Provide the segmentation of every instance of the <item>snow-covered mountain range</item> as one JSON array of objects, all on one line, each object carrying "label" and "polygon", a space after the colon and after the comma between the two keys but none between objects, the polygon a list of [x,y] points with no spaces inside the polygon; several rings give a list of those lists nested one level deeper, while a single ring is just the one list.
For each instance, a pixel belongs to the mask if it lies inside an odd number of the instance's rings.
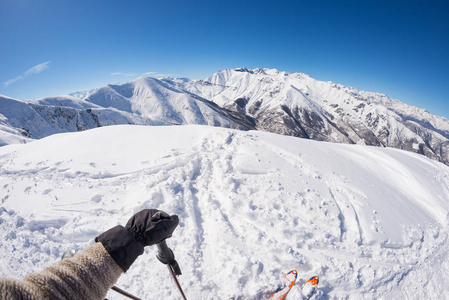
[{"label": "snow-covered mountain range", "polygon": [[0,145],[36,139],[56,133],[78,131],[103,126],[119,124],[160,125],[180,125],[193,124],[208,125],[247,130],[254,129],[321,141],[391,147],[419,153],[449,165],[449,120],[432,115],[426,111],[394,100],[382,94],[361,91],[330,82],[318,81],[305,74],[282,72],[272,69],[253,69],[240,68],[223,70],[203,80],[196,80],[169,78],[160,80],[152,78],[141,77],[126,84],[109,85],[92,91],[72,94],[85,97],[81,99],[72,96],[54,97],[31,101],[24,101],[0,97]]},{"label": "snow-covered mountain range", "polygon": [[420,153],[445,163],[449,163],[449,121],[445,118],[434,116],[422,109],[410,106],[381,94],[360,91],[330,82],[318,81],[305,74],[281,72],[273,69],[260,69],[250,70],[242,68],[233,70],[229,69],[217,73],[202,81],[180,82],[178,87],[210,100],[225,108],[245,114],[256,119],[256,129],[317,140],[344,143],[351,143],[392,147]]}]

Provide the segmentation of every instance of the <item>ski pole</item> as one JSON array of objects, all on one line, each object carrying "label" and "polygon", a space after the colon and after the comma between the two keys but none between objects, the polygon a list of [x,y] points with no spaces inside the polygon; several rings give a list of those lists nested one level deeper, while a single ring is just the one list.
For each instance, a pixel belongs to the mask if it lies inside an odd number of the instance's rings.
[{"label": "ski pole", "polygon": [[121,289],[116,286],[113,286],[111,289],[116,292],[121,294],[131,299],[137,300],[141,300],[141,299]]},{"label": "ski pole", "polygon": [[187,299],[176,277],[182,274],[179,266],[177,262],[174,257],[174,255],[172,251],[167,245],[165,240],[158,244],[157,245],[159,250],[157,254],[157,256],[158,260],[164,264],[166,264],[174,281],[184,300],[188,300]]}]

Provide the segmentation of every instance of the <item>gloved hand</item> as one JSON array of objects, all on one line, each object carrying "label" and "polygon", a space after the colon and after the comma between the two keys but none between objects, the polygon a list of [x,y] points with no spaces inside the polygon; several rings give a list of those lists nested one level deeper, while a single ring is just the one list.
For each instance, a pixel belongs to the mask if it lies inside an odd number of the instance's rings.
[{"label": "gloved hand", "polygon": [[134,215],[127,223],[125,227],[128,230],[134,233],[135,238],[139,240],[144,246],[154,245],[159,243],[172,235],[179,222],[177,215],[170,216],[166,213],[162,211],[153,209],[146,209]]},{"label": "gloved hand", "polygon": [[139,255],[143,254],[144,250],[144,246],[154,245],[159,243],[167,238],[171,237],[179,222],[178,216],[174,215],[170,216],[166,213],[162,211],[154,209],[145,209],[134,215],[127,223],[125,227],[119,225],[103,233],[94,240],[101,242],[111,256],[122,269],[126,272]]}]

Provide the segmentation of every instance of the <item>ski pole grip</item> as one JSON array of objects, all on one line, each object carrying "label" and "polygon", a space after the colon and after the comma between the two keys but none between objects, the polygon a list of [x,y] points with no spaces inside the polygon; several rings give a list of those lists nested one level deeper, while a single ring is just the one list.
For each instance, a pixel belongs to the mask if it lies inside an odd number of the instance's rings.
[{"label": "ski pole grip", "polygon": [[172,268],[176,276],[177,276],[182,274],[179,266],[177,262],[174,257],[174,255],[172,251],[167,245],[165,240],[157,244],[157,246],[159,250],[157,254],[157,256],[158,260],[164,264],[169,264]]}]

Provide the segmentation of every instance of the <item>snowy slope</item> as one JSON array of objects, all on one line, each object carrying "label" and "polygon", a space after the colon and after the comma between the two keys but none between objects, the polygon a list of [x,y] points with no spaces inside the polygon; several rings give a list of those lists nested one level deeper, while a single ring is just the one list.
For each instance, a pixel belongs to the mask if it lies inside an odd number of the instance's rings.
[{"label": "snowy slope", "polygon": [[40,99],[32,100],[27,101],[28,104],[32,104],[46,106],[52,106],[67,107],[79,109],[91,109],[98,108],[100,107],[92,103],[82,100],[79,98],[71,96],[61,96],[49,97]]},{"label": "snowy slope", "polygon": [[70,96],[81,99],[83,99],[85,98],[94,92],[98,90],[98,88],[95,88],[95,89],[79,91],[71,93],[68,95]]},{"label": "snowy slope", "polygon": [[116,85],[108,85],[99,89],[88,96],[84,100],[98,105],[105,108],[112,107],[116,109],[161,122],[168,125],[180,125],[195,124],[217,126],[240,129],[248,129],[253,127],[242,120],[236,119],[230,113],[211,102],[194,95],[189,94],[169,86],[163,81],[154,78],[140,77],[135,80],[126,84]]},{"label": "snowy slope", "polygon": [[[320,275],[320,285],[315,299],[443,299],[449,292],[448,233],[449,191],[449,167],[423,156],[395,149],[320,142],[256,131],[242,131],[206,126],[111,126],[75,133],[58,134],[24,145],[11,145],[0,148],[0,241],[0,275],[19,278],[57,261],[68,248],[81,249],[94,241],[95,236],[117,224],[124,224],[132,214],[144,208],[157,207],[180,217],[180,225],[169,242],[184,273],[179,279],[189,299],[268,299],[269,292],[278,289],[284,274],[293,269],[298,269],[300,279],[292,291],[291,299],[299,299],[298,290],[303,281],[313,275]],[[145,299],[180,299],[166,268],[155,259],[156,248],[148,248],[127,273],[120,278],[118,285]],[[108,299],[123,299],[111,292]]]},{"label": "snowy slope", "polygon": [[170,87],[165,82],[151,78],[141,77],[131,82],[117,85],[110,85],[94,90],[89,93],[74,93],[74,95],[87,95],[83,100],[72,96],[59,96],[27,101],[18,100],[0,95],[0,146],[15,143],[23,143],[33,139],[37,139],[58,133],[80,131],[103,126],[123,124],[146,125],[176,125],[197,124],[239,129],[254,129],[254,124],[251,118],[219,107],[215,104],[200,97]]},{"label": "snowy slope", "polygon": [[69,96],[51,97],[37,100],[27,101],[18,100],[0,95],[0,146],[15,143],[22,143],[45,137],[53,134],[78,131],[104,126],[122,124],[153,125],[162,125],[163,123],[111,108],[104,108],[89,102]]}]

